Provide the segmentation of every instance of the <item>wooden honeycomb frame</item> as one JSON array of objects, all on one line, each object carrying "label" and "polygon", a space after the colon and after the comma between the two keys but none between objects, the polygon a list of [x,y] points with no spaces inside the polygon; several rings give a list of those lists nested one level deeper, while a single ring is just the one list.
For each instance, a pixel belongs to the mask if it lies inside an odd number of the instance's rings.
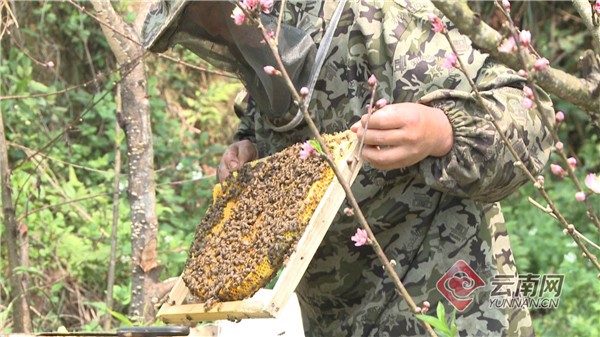
[{"label": "wooden honeycomb frame", "polygon": [[[204,303],[181,304],[191,294],[181,276],[169,294],[166,301],[157,313],[157,317],[167,323],[191,323],[226,319],[235,320],[250,318],[269,318],[276,317],[281,308],[285,305],[299,283],[344,200],[346,196],[341,185],[335,177],[328,187],[298,243],[296,251],[291,254],[274,287],[263,299],[251,298],[239,301],[219,302],[206,311]],[[337,159],[336,163],[341,172],[352,183],[356,177],[358,169],[351,170],[348,159],[354,155],[357,142],[353,133],[350,143],[341,144],[348,147],[344,155]],[[360,162],[354,167],[361,167]]]}]

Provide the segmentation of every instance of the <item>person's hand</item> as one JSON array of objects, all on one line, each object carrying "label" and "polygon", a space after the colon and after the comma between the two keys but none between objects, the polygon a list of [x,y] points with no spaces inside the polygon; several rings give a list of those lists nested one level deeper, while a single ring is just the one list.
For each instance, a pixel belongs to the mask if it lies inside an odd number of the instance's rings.
[{"label": "person's hand", "polygon": [[[445,113],[439,109],[416,103],[396,103],[387,105],[373,113],[370,118],[364,142],[365,146],[361,157],[375,168],[387,170],[407,167],[416,163],[429,156],[440,157],[445,155],[451,150],[453,143],[453,136],[452,127]],[[351,126],[351,130],[356,133],[360,140],[365,132],[366,114],[361,120]]]},{"label": "person's hand", "polygon": [[221,182],[228,176],[230,172],[239,169],[244,163],[258,159],[258,151],[255,144],[248,140],[241,140],[230,145],[225,151],[222,157],[218,168],[217,175],[220,182]]}]

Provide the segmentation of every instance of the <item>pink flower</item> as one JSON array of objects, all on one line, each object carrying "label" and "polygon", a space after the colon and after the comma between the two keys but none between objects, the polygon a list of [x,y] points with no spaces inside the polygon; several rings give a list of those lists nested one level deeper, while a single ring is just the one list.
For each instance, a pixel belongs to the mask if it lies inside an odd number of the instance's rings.
[{"label": "pink flower", "polygon": [[439,17],[434,14],[429,14],[429,20],[432,25],[435,32],[441,32],[445,30],[445,25]]},{"label": "pink flower", "polygon": [[234,23],[239,26],[240,26],[245,23],[247,21],[244,13],[241,8],[240,8],[236,6],[233,10],[231,16],[234,20]]},{"label": "pink flower", "polygon": [[526,30],[522,30],[519,35],[519,39],[524,48],[530,47],[529,46],[531,42],[531,32]]},{"label": "pink flower", "polygon": [[354,212],[352,208],[348,207],[347,206],[344,210],[344,214],[347,216],[351,216],[354,215]]},{"label": "pink flower", "polygon": [[560,165],[556,164],[552,164],[550,165],[551,169],[551,172],[556,175],[561,177],[566,175],[566,172]]},{"label": "pink flower", "polygon": [[498,47],[498,51],[504,53],[508,53],[512,52],[516,50],[516,44],[514,39],[512,36],[507,39],[504,40],[501,46]]},{"label": "pink flower", "polygon": [[584,183],[593,193],[600,194],[600,176],[595,176],[597,175],[593,173],[591,173],[586,176]]},{"label": "pink flower", "polygon": [[356,234],[351,237],[351,240],[355,242],[355,246],[357,247],[362,246],[369,243],[369,239],[366,230],[359,228],[357,228]]},{"label": "pink flower", "polygon": [[382,99],[377,100],[375,104],[376,109],[380,109],[386,106],[388,102],[387,101],[385,98],[380,98]]},{"label": "pink flower", "polygon": [[576,165],[577,165],[577,161],[576,158],[572,157],[569,157],[567,160],[567,162],[569,166],[571,169],[575,169]]},{"label": "pink flower", "polygon": [[265,65],[263,69],[267,74],[272,75],[279,75],[281,74],[280,71],[273,67],[274,66],[267,65],[266,67]]},{"label": "pink flower", "polygon": [[273,0],[259,0],[260,8],[261,11],[266,14],[269,14],[273,5]]},{"label": "pink flower", "polygon": [[269,14],[273,5],[273,0],[243,0],[242,2],[242,6],[247,9],[251,11],[259,11],[265,13],[265,14]]},{"label": "pink flower", "polygon": [[506,11],[510,11],[510,7],[511,7],[509,0],[502,0],[502,4]]},{"label": "pink flower", "polygon": [[577,192],[575,195],[576,200],[582,202],[580,201],[584,201],[586,198],[586,194],[583,192]]},{"label": "pink flower", "polygon": [[455,67],[458,66],[458,59],[455,53],[453,52],[449,54],[448,54],[443,61],[442,66],[445,68],[450,69]]},{"label": "pink flower", "polygon": [[597,14],[600,15],[600,0],[596,0],[596,1],[593,7],[594,11],[596,11]]},{"label": "pink flower", "polygon": [[521,102],[523,107],[527,109],[531,109],[534,105],[534,103],[530,98],[526,97],[524,97]]},{"label": "pink flower", "polygon": [[311,156],[316,155],[318,154],[317,150],[316,150],[310,142],[311,141],[307,141],[302,144],[302,149],[299,153],[300,158],[304,160]]},{"label": "pink flower", "polygon": [[538,58],[534,63],[534,69],[535,71],[539,71],[545,68],[549,65],[549,61],[545,58]]},{"label": "pink flower", "polygon": [[562,111],[558,111],[555,116],[555,120],[557,124],[558,124],[564,121],[565,117],[564,113]]}]

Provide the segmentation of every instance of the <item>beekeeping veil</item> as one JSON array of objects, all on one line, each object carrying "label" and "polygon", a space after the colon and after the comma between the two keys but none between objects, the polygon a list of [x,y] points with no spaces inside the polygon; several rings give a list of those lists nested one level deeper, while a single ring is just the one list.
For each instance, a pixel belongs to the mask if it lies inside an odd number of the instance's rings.
[{"label": "beekeeping veil", "polygon": [[[261,113],[269,118],[273,123],[282,122],[290,117],[285,117],[292,105],[291,96],[283,79],[279,76],[268,75],[263,71],[264,66],[277,64],[268,46],[263,40],[263,36],[256,27],[248,25],[237,26],[230,16],[235,5],[229,1],[199,1],[177,0],[172,1],[162,0],[152,8],[145,20],[142,32],[143,46],[153,52],[162,52],[172,46],[179,44],[192,51],[206,61],[221,69],[237,73],[246,86]],[[306,85],[316,53],[316,49],[310,36],[298,28],[283,24],[278,39],[278,48],[285,67],[297,90]],[[267,31],[275,32],[278,18],[274,15],[261,14],[261,19]]]}]

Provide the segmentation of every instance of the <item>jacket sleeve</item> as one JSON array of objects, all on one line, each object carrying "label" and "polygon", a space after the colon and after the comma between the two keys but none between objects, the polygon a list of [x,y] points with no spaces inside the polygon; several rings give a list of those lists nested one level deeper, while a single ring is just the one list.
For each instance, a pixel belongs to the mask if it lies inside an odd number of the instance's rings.
[{"label": "jacket sleeve", "polygon": [[[525,109],[521,103],[525,81],[512,70],[487,59],[480,69],[470,69],[475,72],[474,81],[499,126],[498,131],[480,104],[474,93],[450,89],[439,89],[422,97],[419,102],[441,108],[447,115],[453,128],[454,142],[453,147],[447,155],[439,158],[429,157],[418,164],[419,173],[428,185],[450,194],[480,201],[491,202],[499,200],[509,195],[528,180],[526,173],[518,166],[517,161],[523,163],[534,175],[539,173],[549,158],[553,143],[550,131],[554,122],[554,113],[550,99],[541,89],[536,88],[542,104],[543,115],[536,109]],[[504,134],[521,159],[516,160],[501,138],[500,133]]]},{"label": "jacket sleeve", "polygon": [[245,91],[241,91],[237,96],[234,103],[234,110],[237,117],[239,118],[240,122],[236,131],[234,134],[233,139],[234,141],[249,140],[254,143],[256,143],[255,126],[255,118],[254,120],[255,112],[254,103],[250,97]]}]

